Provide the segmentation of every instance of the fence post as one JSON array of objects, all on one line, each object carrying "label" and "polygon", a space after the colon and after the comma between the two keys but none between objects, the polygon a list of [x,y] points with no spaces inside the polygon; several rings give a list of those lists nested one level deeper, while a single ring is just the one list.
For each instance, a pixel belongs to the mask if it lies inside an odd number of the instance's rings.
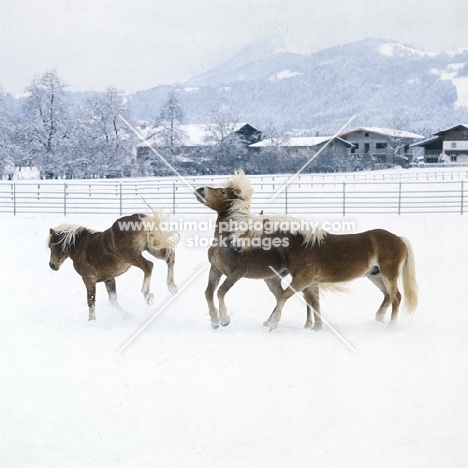
[{"label": "fence post", "polygon": [[63,201],[64,205],[64,216],[66,216],[67,212],[66,200],[67,196],[67,185],[68,184],[64,183],[64,197]]},{"label": "fence post", "polygon": [[398,202],[398,215],[402,214],[401,213],[401,203],[402,187],[402,183],[400,179],[399,184]]},{"label": "fence post", "polygon": [[122,216],[123,210],[123,202],[122,185],[122,181],[120,181],[119,184],[119,208],[120,216]]},{"label": "fence post", "polygon": [[343,185],[342,200],[343,205],[342,207],[342,211],[344,217],[346,214],[346,183],[347,182],[343,181]]},{"label": "fence post", "polygon": [[13,206],[14,216],[16,216],[16,184],[14,181],[13,186]]},{"label": "fence post", "polygon": [[286,185],[285,190],[285,213],[288,214],[288,185]]},{"label": "fence post", "polygon": [[464,180],[461,180],[461,214],[464,214]]}]

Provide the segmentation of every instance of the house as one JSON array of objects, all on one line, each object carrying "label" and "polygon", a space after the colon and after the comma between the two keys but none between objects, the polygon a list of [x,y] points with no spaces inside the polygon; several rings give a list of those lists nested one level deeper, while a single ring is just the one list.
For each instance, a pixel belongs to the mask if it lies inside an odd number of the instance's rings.
[{"label": "house", "polygon": [[[249,145],[249,150],[258,155],[265,154],[263,155],[281,152],[283,160],[288,158],[291,166],[299,170],[300,164],[304,164],[320,151],[319,157],[308,165],[309,170],[321,172],[331,172],[353,170],[349,163],[349,159],[347,156],[353,145],[349,142],[340,138],[334,138],[330,136],[300,137],[286,136],[282,138],[275,139],[269,138],[253,144]],[[292,167],[289,170],[295,169]]]},{"label": "house", "polygon": [[242,143],[247,146],[253,143],[260,141],[262,137],[262,132],[248,123],[206,124],[176,124],[171,130],[170,123],[163,122],[155,126],[150,126],[142,123],[137,129],[142,138],[136,142],[135,151],[136,158],[140,160],[150,158],[152,153],[151,150],[145,142],[156,148],[175,148],[182,153],[186,150],[202,146],[214,146],[223,139],[227,138],[232,135],[237,135]]},{"label": "house", "polygon": [[406,166],[412,157],[412,149],[411,145],[417,140],[423,139],[423,136],[412,132],[394,129],[374,127],[361,127],[344,132],[339,135],[342,139],[352,143],[349,153],[359,155],[383,166],[391,166],[397,164]]},{"label": "house", "polygon": [[456,163],[468,163],[468,125],[459,124],[441,131],[434,132],[432,137],[412,145],[414,147],[420,147],[424,149],[424,162],[429,163],[447,162]]}]

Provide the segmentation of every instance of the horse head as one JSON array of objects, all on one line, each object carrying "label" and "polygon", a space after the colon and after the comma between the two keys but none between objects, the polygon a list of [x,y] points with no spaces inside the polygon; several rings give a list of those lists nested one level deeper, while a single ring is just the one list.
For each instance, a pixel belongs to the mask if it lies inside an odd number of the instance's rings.
[{"label": "horse head", "polygon": [[196,196],[198,200],[206,206],[215,211],[219,214],[229,212],[235,210],[235,207],[240,204],[246,205],[250,205],[250,200],[253,193],[253,190],[248,179],[242,170],[236,172],[234,176],[221,187],[211,187],[207,186],[198,188],[196,191]]},{"label": "horse head", "polygon": [[49,265],[52,270],[58,271],[63,262],[70,256],[71,250],[74,250],[77,233],[85,229],[81,227],[73,225],[62,225],[54,229],[50,228],[48,239],[48,246],[50,250],[50,258]]}]

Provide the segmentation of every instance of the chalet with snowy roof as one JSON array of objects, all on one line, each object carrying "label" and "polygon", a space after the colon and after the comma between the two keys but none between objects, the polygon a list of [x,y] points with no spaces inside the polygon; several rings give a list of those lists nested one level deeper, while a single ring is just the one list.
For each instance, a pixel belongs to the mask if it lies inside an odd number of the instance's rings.
[{"label": "chalet with snowy roof", "polygon": [[247,146],[253,143],[260,141],[262,137],[262,132],[248,123],[229,123],[224,125],[214,124],[177,124],[171,127],[170,123],[162,122],[157,127],[141,124],[137,129],[142,138],[136,142],[136,155],[137,159],[143,159],[151,156],[151,150],[145,142],[156,148],[176,148],[182,152],[186,148],[193,148],[203,146],[214,146],[222,140],[233,135],[239,137],[240,141]]},{"label": "chalet with snowy roof", "polygon": [[410,145],[413,147],[420,147],[424,149],[424,162],[429,163],[447,162],[450,163],[468,163],[468,125],[463,124],[459,124],[452,127],[433,133],[432,137],[420,142]]},{"label": "chalet with snowy roof", "polygon": [[423,136],[412,132],[394,129],[374,127],[360,127],[342,133],[338,136],[352,144],[349,154],[359,155],[365,159],[367,157],[369,161],[386,166],[396,165],[395,164],[407,166],[412,157],[412,149],[411,145],[417,140],[423,139]]},{"label": "chalet with snowy roof", "polygon": [[255,154],[265,154],[272,153],[275,148],[280,149],[284,158],[291,158],[302,159],[301,163],[305,163],[316,154],[320,152],[316,159],[308,166],[308,171],[331,172],[352,170],[348,163],[349,158],[347,156],[353,145],[349,142],[340,138],[334,138],[330,136],[300,137],[285,136],[287,137],[275,139],[269,138],[249,146],[249,149]]}]

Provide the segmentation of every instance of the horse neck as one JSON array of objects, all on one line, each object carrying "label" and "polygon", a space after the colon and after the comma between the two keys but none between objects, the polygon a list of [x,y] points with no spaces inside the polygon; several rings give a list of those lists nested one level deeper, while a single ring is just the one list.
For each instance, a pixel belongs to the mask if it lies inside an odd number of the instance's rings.
[{"label": "horse neck", "polygon": [[67,251],[68,256],[73,260],[77,252],[79,251],[82,244],[86,237],[89,236],[90,232],[86,230],[84,230],[76,234],[74,241],[71,245],[68,246]]},{"label": "horse neck", "polygon": [[218,238],[221,234],[221,236],[226,234],[226,230],[224,228],[222,232],[220,232],[220,223],[225,222],[229,222],[229,215],[226,211],[226,213],[218,213],[218,216],[216,221],[215,230],[215,238]]}]

